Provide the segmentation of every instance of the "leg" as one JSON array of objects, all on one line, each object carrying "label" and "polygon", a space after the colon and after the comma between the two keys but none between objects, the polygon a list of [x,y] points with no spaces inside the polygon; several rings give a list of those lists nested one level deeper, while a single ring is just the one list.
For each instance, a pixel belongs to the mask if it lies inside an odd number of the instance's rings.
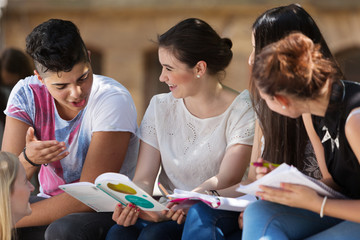
[{"label": "leg", "polygon": [[245,210],[244,215],[244,225],[242,238],[249,240],[262,238],[271,240],[274,239],[278,240],[287,239],[302,239],[306,238],[333,226],[342,221],[339,219],[328,217],[320,218],[318,213],[316,213],[302,209],[290,207],[266,201],[256,201],[248,206]]},{"label": "leg", "polygon": [[27,227],[16,229],[16,233],[17,239],[26,240],[44,240],[44,234],[47,228],[47,226],[40,226],[36,227]]},{"label": "leg", "polygon": [[65,240],[69,239],[73,240],[92,239],[105,239],[107,233],[110,227],[114,225],[114,221],[112,219],[112,213],[105,213],[86,212],[82,213],[76,213],[70,214],[64,217],[57,220],[50,224],[45,233],[45,240],[53,240],[58,239]]},{"label": "leg", "polygon": [[344,240],[342,239],[350,240],[354,240],[359,239],[360,233],[360,223],[357,223],[348,221],[344,221],[324,231],[312,236],[308,238],[305,239],[308,240],[325,240],[329,239],[336,240]]},{"label": "leg", "polygon": [[150,223],[144,220],[140,219],[138,219],[136,224],[132,226],[126,227],[115,224],[111,228],[108,232],[106,238],[106,240],[134,240],[138,239],[139,236],[142,229]]},{"label": "leg", "polygon": [[226,237],[226,240],[238,240],[242,239],[242,231],[243,230],[239,229],[237,231],[233,233]]},{"label": "leg", "polygon": [[140,240],[180,240],[184,224],[179,225],[177,222],[173,221],[164,221],[166,222],[152,223],[151,223],[144,228],[141,232],[139,237],[137,238]]},{"label": "leg", "polygon": [[225,237],[234,233],[237,231],[240,231],[238,224],[238,220],[239,212],[226,211],[222,210],[213,209],[205,204],[201,202],[192,206],[188,211],[183,233],[182,238],[186,240],[189,239],[225,239]]}]

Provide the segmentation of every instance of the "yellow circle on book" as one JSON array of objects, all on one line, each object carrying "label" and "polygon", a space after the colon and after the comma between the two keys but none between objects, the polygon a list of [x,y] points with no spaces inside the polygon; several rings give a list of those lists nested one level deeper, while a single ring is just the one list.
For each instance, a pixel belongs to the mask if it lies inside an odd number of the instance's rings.
[{"label": "yellow circle on book", "polygon": [[118,192],[125,194],[135,194],[137,193],[136,190],[129,186],[124,184],[118,183],[120,184],[116,184],[108,183],[107,186],[111,189]]}]

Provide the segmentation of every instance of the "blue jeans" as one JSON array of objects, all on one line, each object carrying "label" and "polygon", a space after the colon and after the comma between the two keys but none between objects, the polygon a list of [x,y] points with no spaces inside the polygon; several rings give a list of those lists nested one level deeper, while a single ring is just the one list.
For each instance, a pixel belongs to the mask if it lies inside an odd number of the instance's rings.
[{"label": "blue jeans", "polygon": [[182,237],[183,240],[197,239],[229,239],[230,235],[234,237],[237,236],[242,236],[239,228],[238,221],[239,212],[235,212],[222,210],[213,209],[205,204],[201,202],[192,206],[188,211]]},{"label": "blue jeans", "polygon": [[302,209],[290,207],[284,205],[273,203],[266,201],[256,201],[248,206],[245,210],[244,215],[244,225],[242,238],[248,240],[272,240],[295,239],[305,239],[309,240],[322,239],[345,239],[349,240],[354,239],[359,239],[360,233],[360,224],[335,218],[325,216],[321,219],[318,213]]},{"label": "blue jeans", "polygon": [[[111,212],[104,213],[88,212],[84,212],[80,213],[76,213],[70,214],[59,219],[46,226],[32,227],[18,228],[17,233],[18,239],[25,240],[55,240],[59,239],[64,240],[84,240],[86,239],[101,240],[105,239],[107,232],[114,223]],[[30,200],[31,204],[32,203],[43,200],[43,198],[32,196]]]},{"label": "blue jeans", "polygon": [[138,219],[136,224],[132,226],[126,227],[115,224],[108,232],[107,237],[106,235],[106,240],[123,240],[121,239],[128,240],[136,239],[143,240],[180,240],[183,228],[183,224],[179,225],[174,221],[168,221],[156,223],[150,222],[140,219]]},{"label": "blue jeans", "polygon": [[18,239],[25,240],[55,240],[59,239],[64,240],[83,240],[88,239],[101,240],[105,239],[107,232],[114,223],[112,219],[112,213],[105,213],[87,212],[82,213],[76,213],[70,214],[59,219],[47,226],[18,228],[17,231]]}]

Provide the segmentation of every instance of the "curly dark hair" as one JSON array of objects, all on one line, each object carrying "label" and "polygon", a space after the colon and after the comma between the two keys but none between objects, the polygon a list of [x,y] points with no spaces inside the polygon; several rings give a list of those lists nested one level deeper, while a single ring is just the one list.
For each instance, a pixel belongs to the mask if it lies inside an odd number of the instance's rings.
[{"label": "curly dark hair", "polygon": [[71,71],[74,65],[80,62],[87,62],[89,61],[87,49],[81,37],[78,29],[75,24],[69,21],[58,19],[51,19],[34,28],[32,32],[26,37],[26,51],[33,59],[37,70],[44,73],[48,71],[55,72],[60,72],[62,71],[67,72]]}]

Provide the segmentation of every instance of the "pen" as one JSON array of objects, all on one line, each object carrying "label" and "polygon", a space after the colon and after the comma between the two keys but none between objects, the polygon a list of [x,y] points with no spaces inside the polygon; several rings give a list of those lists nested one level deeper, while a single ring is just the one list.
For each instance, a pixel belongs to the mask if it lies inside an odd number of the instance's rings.
[{"label": "pen", "polygon": [[166,189],[165,189],[161,183],[158,183],[158,188],[159,186],[160,191],[163,195],[165,197],[169,199],[169,200],[173,200],[172,199],[171,197],[167,197],[169,194]]},{"label": "pen", "polygon": [[264,167],[262,166],[266,167],[270,167],[271,164],[273,166],[276,167],[280,166],[280,164],[268,163],[254,162],[251,163],[251,164],[256,167]]}]

